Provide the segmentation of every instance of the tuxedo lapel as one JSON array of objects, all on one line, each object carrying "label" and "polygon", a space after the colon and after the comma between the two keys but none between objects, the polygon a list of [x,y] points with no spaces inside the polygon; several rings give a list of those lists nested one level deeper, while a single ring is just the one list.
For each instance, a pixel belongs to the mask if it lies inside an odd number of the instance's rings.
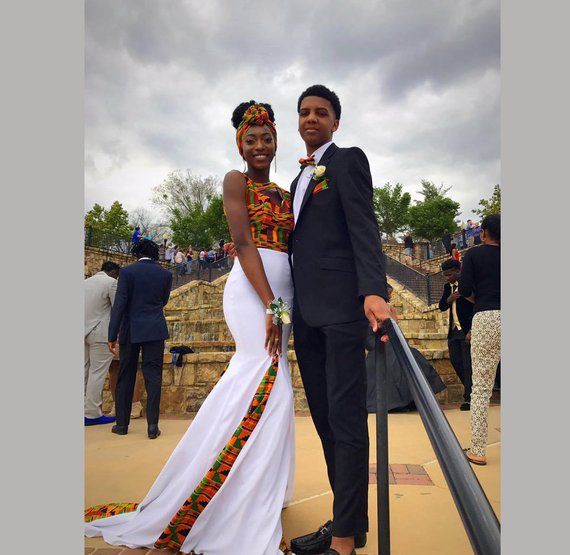
[{"label": "tuxedo lapel", "polygon": [[[313,178],[311,178],[304,195],[301,206],[300,206],[298,219],[300,219],[303,209],[310,198],[315,187],[318,182]],[[320,166],[326,166],[328,162],[339,148],[333,143],[332,143],[323,154],[318,164]]]}]

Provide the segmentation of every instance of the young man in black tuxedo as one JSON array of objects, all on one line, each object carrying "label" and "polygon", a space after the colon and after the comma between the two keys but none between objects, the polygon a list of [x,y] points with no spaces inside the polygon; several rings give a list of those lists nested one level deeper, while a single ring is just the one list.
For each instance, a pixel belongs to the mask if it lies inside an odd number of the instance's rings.
[{"label": "young man in black tuxedo", "polygon": [[146,412],[149,438],[154,439],[161,435],[158,426],[162,379],[164,343],[169,336],[163,310],[169,299],[173,274],[156,263],[159,256],[158,246],[150,240],[142,239],[130,251],[138,258],[137,262],[121,268],[118,281],[115,302],[112,309],[108,335],[109,349],[116,355],[117,336],[120,344],[120,368],[115,393],[116,424],[111,431],[121,436],[127,434],[131,411],[139,354],[142,350],[142,368],[147,394]]},{"label": "young man in black tuxedo", "polygon": [[458,293],[461,265],[459,261],[450,259],[443,262],[441,266],[445,278],[447,279],[439,305],[439,309],[443,312],[449,310],[448,347],[451,362],[455,371],[464,387],[464,402],[460,405],[460,410],[465,411],[469,410],[472,384],[472,373],[470,347],[470,333],[473,315],[473,304]]},{"label": "young man in black tuxedo", "polygon": [[311,415],[323,446],[329,479],[334,496],[333,519],[314,533],[292,540],[291,547],[295,554],[322,553],[333,555],[351,555],[366,543],[369,459],[369,446],[366,403],[365,343],[369,324],[376,331],[383,320],[390,317],[385,269],[379,231],[372,204],[372,180],[368,161],[362,150],[356,147],[339,148],[331,140],[338,127],[342,109],[337,95],[322,85],[314,85],[302,93],[298,101],[299,132],[305,143],[308,158],[300,160],[301,171],[291,186],[295,227],[289,238],[289,253],[295,289],[293,324],[295,349]]}]

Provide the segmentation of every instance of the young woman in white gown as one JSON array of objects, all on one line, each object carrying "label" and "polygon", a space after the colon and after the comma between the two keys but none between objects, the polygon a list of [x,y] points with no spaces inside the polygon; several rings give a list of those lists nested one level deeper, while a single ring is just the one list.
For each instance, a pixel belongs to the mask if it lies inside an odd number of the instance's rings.
[{"label": "young woman in white gown", "polygon": [[107,543],[129,547],[168,548],[198,555],[277,555],[288,552],[282,536],[281,511],[292,496],[294,462],[293,393],[286,354],[290,330],[288,313],[266,314],[268,306],[279,297],[292,306],[293,289],[287,252],[288,236],[294,225],[289,193],[269,181],[269,168],[276,151],[276,133],[271,106],[250,101],[237,107],[232,117],[239,150],[247,165],[247,172],[230,171],[224,178],[224,205],[237,255],[224,290],[223,305],[225,318],[236,344],[236,351],[223,375],[207,398],[142,502],[100,505],[85,511],[85,536],[102,536]]}]

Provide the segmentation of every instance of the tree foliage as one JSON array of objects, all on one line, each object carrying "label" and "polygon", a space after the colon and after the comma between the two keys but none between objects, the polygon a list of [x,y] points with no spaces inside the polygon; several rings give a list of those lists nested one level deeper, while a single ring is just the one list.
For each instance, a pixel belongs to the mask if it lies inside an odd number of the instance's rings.
[{"label": "tree foliage", "polygon": [[479,202],[479,208],[471,211],[478,216],[484,217],[491,214],[500,214],[501,210],[501,189],[499,184],[496,184],[493,189],[493,193],[490,199],[481,199]]},{"label": "tree foliage", "polygon": [[405,229],[408,223],[408,214],[412,196],[408,193],[402,193],[402,185],[399,183],[393,186],[389,182],[380,188],[374,188],[373,193],[373,200],[374,208],[380,231],[392,237],[397,233]]},{"label": "tree foliage", "polygon": [[173,241],[176,245],[186,248],[189,244],[196,248],[209,247],[216,243],[221,239],[228,240],[230,236],[229,229],[225,215],[223,211],[223,203],[222,196],[218,194],[210,198],[208,206],[205,210],[196,202],[192,210],[184,214],[177,213],[171,218],[170,226],[173,232]]},{"label": "tree foliage", "polygon": [[95,203],[91,210],[85,215],[85,227],[91,227],[97,231],[107,232],[123,238],[130,238],[132,231],[129,222],[129,217],[128,212],[124,209],[119,201],[114,201],[108,210],[99,204]]},{"label": "tree foliage", "polygon": [[446,188],[442,185],[438,187],[432,182],[425,180],[421,180],[421,190],[417,192],[424,197],[424,201],[434,199],[440,197],[445,197],[447,193],[451,190],[451,186]]},{"label": "tree foliage", "polygon": [[409,208],[409,225],[414,236],[431,241],[440,238],[446,233],[454,233],[458,228],[456,219],[460,213],[460,204],[445,195],[452,187],[444,188],[443,184],[439,187],[428,181],[422,180],[422,191],[418,192],[425,198],[421,201],[416,201],[415,205]]},{"label": "tree foliage", "polygon": [[191,213],[199,205],[205,212],[211,199],[220,188],[220,182],[217,177],[209,176],[205,178],[199,175],[195,175],[189,170],[175,170],[169,174],[164,181],[153,189],[153,203],[164,209],[168,216],[172,217],[176,215],[185,215]]}]

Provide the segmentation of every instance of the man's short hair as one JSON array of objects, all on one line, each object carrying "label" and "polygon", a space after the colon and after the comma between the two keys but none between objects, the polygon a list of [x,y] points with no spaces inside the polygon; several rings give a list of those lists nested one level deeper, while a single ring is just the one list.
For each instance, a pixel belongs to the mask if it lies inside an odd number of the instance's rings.
[{"label": "man's short hair", "polygon": [[110,261],[104,261],[101,267],[101,271],[103,271],[107,273],[120,270],[120,265],[114,262]]},{"label": "man's short hair", "polygon": [[491,214],[486,216],[481,223],[481,228],[495,240],[500,242],[500,214]]},{"label": "man's short hair", "polygon": [[131,250],[131,254],[135,256],[138,259],[145,257],[151,258],[153,260],[159,260],[159,250],[158,245],[151,240],[144,238],[136,243]]},{"label": "man's short hair", "polygon": [[341,106],[340,101],[336,93],[332,91],[323,85],[317,84],[318,85],[313,85],[306,89],[306,90],[299,96],[297,110],[299,114],[300,112],[302,100],[306,97],[311,96],[316,96],[328,100],[331,104],[335,112],[336,119],[340,120],[341,114]]},{"label": "man's short hair", "polygon": [[447,259],[441,264],[441,268],[443,272],[444,271],[452,269],[460,269],[461,265],[459,261],[454,259]]}]

